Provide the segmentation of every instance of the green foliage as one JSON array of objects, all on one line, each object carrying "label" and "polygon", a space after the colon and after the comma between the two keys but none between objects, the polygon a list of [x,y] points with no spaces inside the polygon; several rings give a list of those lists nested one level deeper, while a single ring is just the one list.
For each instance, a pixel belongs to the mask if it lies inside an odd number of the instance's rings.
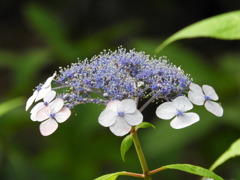
[{"label": "green foliage", "polygon": [[32,4],[32,5],[27,6],[25,12],[27,19],[30,23],[35,29],[45,40],[55,52],[64,57],[71,58],[76,58],[76,54],[72,46],[68,40],[67,41],[67,36],[65,28],[58,22],[56,17],[54,17],[52,13],[38,5],[38,6]]},{"label": "green foliage", "polygon": [[104,175],[95,179],[96,180],[116,180],[119,175],[122,175],[126,172],[115,172],[117,173],[113,173],[105,175]]},{"label": "green foliage", "polygon": [[240,156],[240,139],[239,139],[233,143],[228,150],[223,153],[213,164],[209,169],[212,171],[225,162],[231,158],[238,156]]},{"label": "green foliage", "polygon": [[120,147],[121,154],[121,158],[122,156],[123,161],[125,161],[125,155],[128,150],[129,150],[133,143],[132,135],[131,134],[127,136],[126,136],[123,140],[121,144],[121,149]]},{"label": "green foliage", "polygon": [[209,18],[206,19],[193,24],[179,31],[171,36],[160,45],[157,47],[156,52],[158,52],[171,43],[178,40],[183,39],[191,38],[204,37],[214,38],[226,40],[231,40],[240,39],[240,11],[234,11],[232,12],[226,13]]},{"label": "green foliage", "polygon": [[147,128],[151,127],[155,129],[156,127],[152,124],[148,122],[142,122],[142,123],[136,126],[136,131],[141,128]]},{"label": "green foliage", "polygon": [[180,170],[186,172],[197,175],[205,177],[211,178],[215,180],[223,180],[223,178],[222,178],[211,171],[201,167],[188,164],[173,164],[171,165],[163,166],[164,168]]},{"label": "green foliage", "polygon": [[0,104],[0,117],[6,113],[10,112],[12,110],[17,107],[22,106],[25,102],[23,98],[24,97],[17,97],[19,98],[15,98],[7,101]]},{"label": "green foliage", "polygon": [[[49,51],[41,49],[33,49],[33,50],[21,54],[17,54],[6,51],[0,51],[0,59],[3,61],[0,61],[0,65],[5,68],[10,70],[14,72],[12,73],[13,77],[13,86],[8,92],[9,94],[18,92],[16,93],[20,94],[25,93],[26,88],[27,89],[31,91],[31,89],[37,84],[34,82],[34,79],[41,69],[49,63],[49,60],[50,56]],[[33,77],[31,78],[28,77]]]},{"label": "green foliage", "polygon": [[141,24],[137,20],[133,21],[129,21],[122,23],[117,24],[109,27],[100,31],[84,37],[80,39],[76,40],[76,42],[70,42],[66,28],[62,25],[57,17],[52,14],[49,10],[38,5],[30,4],[25,9],[25,15],[27,20],[30,24],[40,35],[58,57],[70,60],[75,59],[80,56],[84,58],[90,55],[91,56],[96,52],[102,51],[103,47],[107,47],[109,42],[114,39],[118,39],[126,36],[132,33],[135,33],[134,29],[140,28]]}]

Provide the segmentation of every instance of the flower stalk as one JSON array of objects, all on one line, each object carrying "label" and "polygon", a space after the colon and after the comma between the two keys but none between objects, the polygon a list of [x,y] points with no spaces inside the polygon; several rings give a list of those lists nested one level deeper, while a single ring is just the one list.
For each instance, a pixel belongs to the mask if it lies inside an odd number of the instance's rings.
[{"label": "flower stalk", "polygon": [[164,170],[168,168],[165,167],[162,167],[158,168],[149,172],[149,174],[150,176]]},{"label": "flower stalk", "polygon": [[144,177],[144,180],[152,180],[149,174],[149,169],[144,155],[140,142],[138,137],[137,132],[135,129],[135,127],[133,127],[131,131],[132,136],[136,151],[140,162]]}]

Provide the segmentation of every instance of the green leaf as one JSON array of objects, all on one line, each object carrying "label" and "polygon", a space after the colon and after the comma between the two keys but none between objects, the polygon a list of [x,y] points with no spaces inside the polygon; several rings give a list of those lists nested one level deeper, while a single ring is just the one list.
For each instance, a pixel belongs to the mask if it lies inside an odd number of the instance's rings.
[{"label": "green leaf", "polygon": [[133,142],[132,137],[132,135],[131,134],[127,136],[123,139],[123,140],[121,144],[121,149],[120,147],[121,154],[121,158],[122,156],[123,161],[125,161],[125,155],[126,153],[132,145],[132,140]]},{"label": "green leaf", "polygon": [[[16,55],[16,57],[14,60],[15,64],[14,69],[14,81],[15,79],[14,85],[14,89],[10,89],[12,93],[16,92],[25,94],[26,92],[26,88],[31,94],[31,91],[32,87],[36,85],[35,78],[39,72],[40,69],[50,63],[50,54],[47,50],[41,49],[32,49],[32,50],[21,55]],[[28,79],[28,81],[23,81],[23,79]],[[44,81],[45,79],[42,75]],[[23,67],[21,68],[18,67]],[[33,77],[31,78],[28,77]]]},{"label": "green leaf", "polygon": [[148,122],[142,122],[142,123],[136,126],[136,130],[137,130],[141,128],[147,128],[151,127],[155,129],[156,127],[152,124]]},{"label": "green leaf", "polygon": [[202,20],[184,28],[171,36],[161,44],[157,47],[156,52],[158,52],[171,43],[177,40],[191,38],[203,37],[216,38],[226,40],[235,40],[240,39],[240,11],[234,11],[230,12],[219,15],[209,18]]},{"label": "green leaf", "polygon": [[222,154],[213,164],[210,168],[210,170],[212,170],[217,169],[215,168],[222,164],[229,159],[237,156],[240,156],[240,138],[232,144],[229,149]]},{"label": "green leaf", "polygon": [[15,108],[20,106],[24,104],[24,99],[21,97],[17,97],[19,98],[12,99],[8,101],[4,102],[0,104],[0,116],[1,116]]},{"label": "green leaf", "polygon": [[74,58],[76,57],[76,53],[69,41],[67,35],[66,31],[63,25],[59,22],[58,21],[57,17],[54,16],[52,12],[38,5],[31,4],[26,7],[25,12],[26,18],[27,20],[42,37],[48,43],[50,47],[54,49],[55,52],[59,55],[63,57],[67,57]]},{"label": "green leaf", "polygon": [[119,175],[125,175],[125,172],[117,172],[115,173],[107,174],[97,178],[94,180],[116,180]]},{"label": "green leaf", "polygon": [[174,169],[183,171],[193,174],[205,177],[211,178],[215,180],[223,180],[223,178],[222,178],[214,173],[214,172],[211,171],[201,167],[188,164],[171,164],[173,165],[169,165],[163,166],[163,168]]}]

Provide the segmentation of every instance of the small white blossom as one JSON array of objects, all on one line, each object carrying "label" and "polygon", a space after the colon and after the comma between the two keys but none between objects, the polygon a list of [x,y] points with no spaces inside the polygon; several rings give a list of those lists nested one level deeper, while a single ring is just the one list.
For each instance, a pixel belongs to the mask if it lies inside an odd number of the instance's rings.
[{"label": "small white blossom", "polygon": [[36,120],[43,123],[40,124],[40,131],[43,136],[47,136],[53,133],[58,127],[58,123],[61,123],[65,121],[70,117],[71,113],[70,109],[66,107],[63,107],[64,103],[64,102],[62,99],[58,98],[53,101],[45,108],[43,108],[37,112],[36,116]]},{"label": "small white blossom", "polygon": [[213,101],[217,101],[219,98],[212,86],[207,85],[203,85],[202,88],[198,85],[193,83],[191,83],[189,87],[190,89],[188,96],[189,100],[194,104],[199,105],[203,105],[203,103],[205,107],[208,111],[217,116],[220,117],[223,115],[223,109],[221,105],[218,103]]},{"label": "small white blossom", "polygon": [[184,96],[181,96],[176,98],[171,102],[166,102],[160,105],[156,110],[156,115],[160,118],[166,120],[168,120],[174,118],[171,122],[170,124],[172,128],[177,129],[179,129],[184,128],[193,124],[199,121],[200,118],[199,117],[196,113],[190,112],[185,112],[192,109],[193,107],[192,103],[188,100],[188,98]]},{"label": "small white blossom", "polygon": [[143,121],[143,116],[141,113],[137,108],[136,103],[134,100],[130,99],[125,99],[127,100],[119,101],[117,100],[111,101],[107,104],[106,108],[100,115],[98,119],[99,123],[103,126],[106,127],[110,127],[111,132],[117,136],[123,136],[130,132],[132,126],[135,126],[139,124]]},{"label": "small white blossom", "polygon": [[30,97],[29,98],[27,101],[26,106],[26,112],[29,108],[33,103],[35,100],[35,102],[45,97],[48,93],[49,92],[51,91],[51,83],[54,78],[56,75],[56,73],[54,73],[53,76],[49,77],[46,81],[41,87],[41,88],[38,89],[34,91],[33,95]]},{"label": "small white blossom", "polygon": [[56,92],[55,91],[51,91],[43,98],[43,102],[40,102],[34,106],[30,112],[31,113],[31,117],[30,117],[32,121],[37,121],[37,116],[36,116],[38,112],[39,111],[43,109],[43,108],[47,108],[52,100],[55,98],[56,94]]}]

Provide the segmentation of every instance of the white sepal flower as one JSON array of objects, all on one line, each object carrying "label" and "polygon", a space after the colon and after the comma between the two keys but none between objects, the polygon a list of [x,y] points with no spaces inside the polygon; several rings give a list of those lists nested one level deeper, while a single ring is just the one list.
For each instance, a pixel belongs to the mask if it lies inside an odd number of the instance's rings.
[{"label": "white sepal flower", "polygon": [[[40,131],[43,136],[47,136],[53,133],[58,127],[58,123],[61,123],[65,121],[70,117],[71,113],[70,109],[66,107],[63,107],[64,103],[62,99],[58,98],[53,101],[45,108],[43,108],[37,112],[36,116],[36,120],[42,122],[42,123],[40,125]],[[43,122],[41,121],[45,121]]]},{"label": "white sepal flower", "polygon": [[208,111],[217,116],[220,117],[223,115],[223,109],[221,105],[218,103],[213,101],[217,101],[219,98],[212,86],[207,85],[203,85],[202,88],[198,85],[193,83],[191,83],[189,87],[190,89],[188,96],[189,100],[194,104],[199,105],[203,105],[203,103],[205,107]]},{"label": "white sepal flower", "polygon": [[30,117],[32,121],[37,121],[37,116],[36,116],[38,112],[39,111],[44,108],[47,108],[51,101],[55,98],[56,94],[56,92],[55,91],[51,91],[43,98],[43,102],[40,102],[34,106],[30,112],[31,113],[31,117]]},{"label": "white sepal flower", "polygon": [[54,73],[53,76],[49,77],[46,81],[39,89],[35,90],[32,96],[28,98],[26,105],[26,109],[25,107],[26,111],[30,108],[29,107],[33,104],[34,100],[35,102],[45,97],[48,93],[49,92],[51,91],[51,83],[54,78],[56,75],[56,73]]},{"label": "white sepal flower", "polygon": [[98,119],[98,121],[102,126],[106,127],[110,127],[111,132],[117,136],[123,136],[130,132],[132,126],[135,126],[139,124],[143,121],[143,116],[139,110],[137,108],[136,103],[134,100],[130,99],[125,99],[127,100],[119,101],[117,100],[111,101],[107,104],[106,108],[100,115]]},{"label": "white sepal flower", "polygon": [[166,102],[160,105],[156,110],[156,115],[160,118],[166,120],[172,119],[174,117],[170,124],[172,128],[177,129],[179,129],[184,128],[193,124],[199,121],[199,116],[195,113],[189,112],[185,112],[192,109],[193,107],[192,103],[188,100],[188,98],[184,96],[181,96],[176,98],[171,102]]}]

